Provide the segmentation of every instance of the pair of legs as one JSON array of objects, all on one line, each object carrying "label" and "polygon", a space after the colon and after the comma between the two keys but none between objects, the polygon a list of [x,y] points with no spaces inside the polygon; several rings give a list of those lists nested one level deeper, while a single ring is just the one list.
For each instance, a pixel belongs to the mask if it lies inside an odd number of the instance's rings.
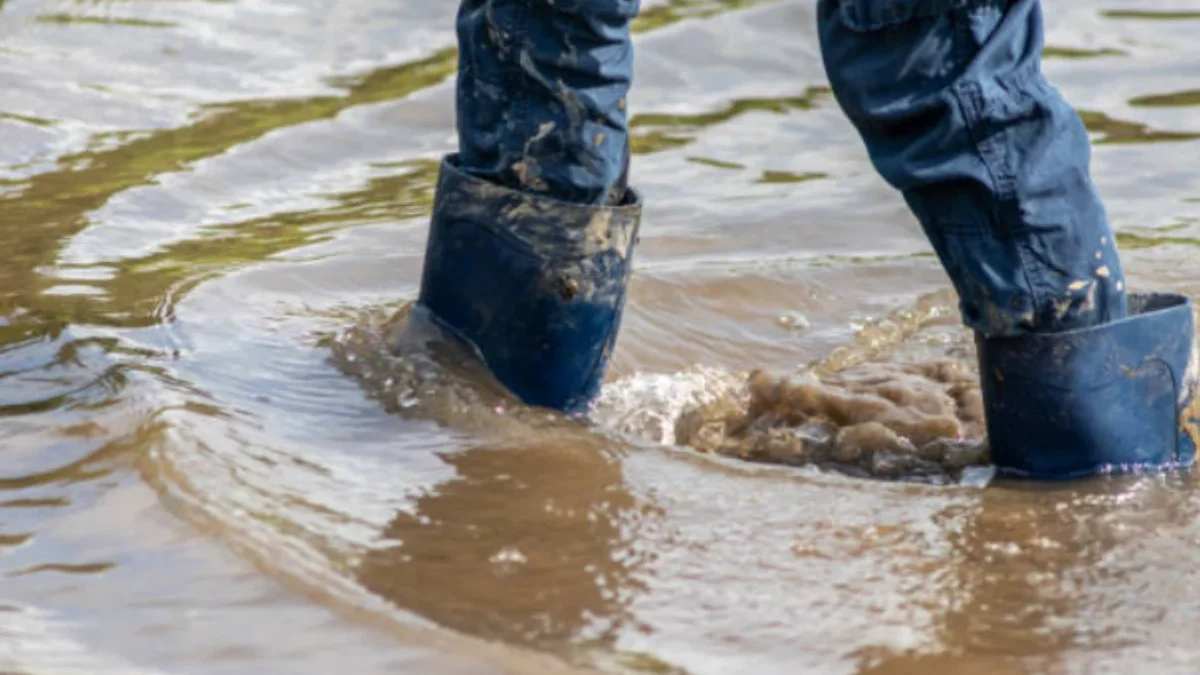
[{"label": "pair of legs", "polygon": [[[1041,75],[1042,19],[1038,0],[821,0],[818,9],[822,53],[835,96],[860,133],[876,169],[906,197],[959,292],[965,322],[989,337],[1093,325],[1125,315],[1124,279],[1111,230],[1089,174],[1089,142],[1080,119]],[[626,101],[634,73],[629,25],[638,10],[638,0],[464,0],[458,21],[461,61],[458,100],[461,169],[473,175],[514,189],[571,202],[600,205],[617,189],[628,159]]]},{"label": "pair of legs", "polygon": [[[1023,391],[1006,391],[1004,371],[1046,368],[1029,355],[1056,355],[1065,371],[1056,378],[1033,378],[1032,390],[1109,386],[1086,378],[1104,363],[1137,359],[1144,346],[1117,355],[1104,350],[1113,337],[1088,331],[1125,320],[1130,308],[1116,242],[1089,173],[1090,145],[1080,118],[1040,73],[1043,23],[1039,0],[819,0],[817,9],[822,55],[835,97],[860,134],[875,169],[906,198],[959,294],[963,321],[979,334],[982,359],[997,375],[984,385],[995,452],[998,423],[1006,414]],[[565,409],[580,408],[596,391],[617,332],[640,213],[640,198],[626,185],[629,160],[627,101],[634,68],[630,28],[640,0],[463,0],[459,14],[458,153],[448,158],[441,177],[421,299],[446,326],[474,345],[499,379],[530,403]],[[1063,409],[1059,427],[1080,427],[1110,413]],[[1172,365],[1156,386],[1182,392],[1184,367]],[[1078,407],[1077,395],[1047,394],[1049,402]],[[1076,336],[1068,347],[1035,336]],[[1144,429],[1128,427],[1121,439],[1145,435]],[[1114,433],[1106,426],[1082,442]],[[1064,349],[1080,357],[1064,366]],[[1025,472],[1060,472],[1048,465]]]}]

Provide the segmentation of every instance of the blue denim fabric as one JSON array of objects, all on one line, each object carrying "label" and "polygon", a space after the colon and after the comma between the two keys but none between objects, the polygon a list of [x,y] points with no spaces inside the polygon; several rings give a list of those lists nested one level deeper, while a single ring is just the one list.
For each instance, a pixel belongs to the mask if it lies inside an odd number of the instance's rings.
[{"label": "blue denim fabric", "polygon": [[1044,26],[1038,0],[819,0],[818,13],[822,54],[836,99],[860,133],[877,171],[902,194],[922,225],[959,294],[964,321],[988,337],[1051,332],[1100,324],[1126,316],[1125,282],[1110,225],[1089,174],[1090,148],[1086,131],[1078,116],[1039,71]]},{"label": "blue denim fabric", "polygon": [[[1125,282],[1112,231],[1089,174],[1090,145],[1082,121],[1040,73],[1043,26],[1038,0],[818,0],[819,33],[826,69],[838,102],[860,133],[876,169],[902,194],[920,222],[958,292],[964,322],[988,337],[1050,332],[1099,324],[1126,316]],[[628,160],[626,99],[633,73],[630,23],[640,7],[638,0],[463,0],[459,14],[460,71],[458,85],[459,165],[465,173],[524,192],[585,205],[620,199]]]},{"label": "blue denim fabric", "polygon": [[628,160],[627,96],[633,75],[633,52],[629,26],[639,10],[639,0],[462,0],[457,21],[460,58],[457,96],[460,166],[470,174],[507,187],[575,203],[592,204],[621,201],[623,176]]}]

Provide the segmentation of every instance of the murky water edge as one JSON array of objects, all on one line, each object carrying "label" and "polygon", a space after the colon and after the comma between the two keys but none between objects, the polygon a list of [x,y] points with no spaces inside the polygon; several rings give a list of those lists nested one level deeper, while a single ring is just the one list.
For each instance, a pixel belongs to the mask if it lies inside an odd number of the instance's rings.
[{"label": "murky water edge", "polygon": [[[913,484],[864,478],[839,467],[755,462],[673,446],[681,417],[741,388],[756,368],[775,382],[803,371],[852,374],[948,359],[969,363],[944,278],[900,200],[878,181],[827,92],[805,0],[668,0],[648,3],[639,24],[634,118],[635,179],[649,200],[628,317],[594,428],[521,408],[485,386],[465,386],[454,353],[424,345],[393,359],[394,315],[414,296],[438,156],[453,148],[453,2],[0,2],[0,364],[0,560],[0,670],[22,673],[397,672],[994,672],[1196,672],[1197,497],[1191,476],[1146,476],[1051,487]],[[1200,200],[1193,157],[1199,131],[1194,41],[1200,3],[1048,2],[1047,70],[1094,132],[1096,176],[1118,231],[1132,285],[1200,291],[1193,268]],[[748,459],[778,459],[770,442]]]}]

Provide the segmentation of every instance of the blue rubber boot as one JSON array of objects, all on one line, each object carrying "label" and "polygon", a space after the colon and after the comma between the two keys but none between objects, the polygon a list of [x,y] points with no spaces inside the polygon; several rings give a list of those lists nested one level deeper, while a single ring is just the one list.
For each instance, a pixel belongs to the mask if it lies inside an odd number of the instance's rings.
[{"label": "blue rubber boot", "polygon": [[443,161],[434,204],[419,300],[439,324],[470,345],[499,381],[526,403],[571,412],[581,412],[597,394],[618,333],[641,215],[641,199],[634,190],[622,187],[612,206],[571,203],[498,185],[460,171],[457,154]]},{"label": "blue rubber boot", "polygon": [[1197,365],[1193,351],[1195,340],[1191,299],[1173,294],[1129,295],[1129,318],[1093,327],[1054,333],[978,339],[979,362],[992,459],[1001,473],[1037,479],[1071,479],[1090,475],[1191,465],[1200,437],[1200,401],[1197,397]]}]

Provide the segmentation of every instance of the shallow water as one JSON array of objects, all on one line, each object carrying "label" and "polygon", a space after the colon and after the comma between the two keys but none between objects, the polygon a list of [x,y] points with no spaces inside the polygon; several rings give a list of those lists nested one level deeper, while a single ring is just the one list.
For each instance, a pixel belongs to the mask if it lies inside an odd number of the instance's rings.
[{"label": "shallow water", "polygon": [[[781,378],[802,369],[831,374],[965,356],[946,281],[903,203],[872,172],[857,138],[829,99],[813,33],[811,2],[796,0],[657,0],[638,22],[634,179],[649,202],[627,318],[597,416],[599,429],[519,407],[488,386],[463,387],[456,354],[438,347],[403,360],[385,358],[389,321],[415,296],[437,157],[453,148],[453,3],[411,0],[91,2],[0,2],[0,343],[0,576],[0,671],[22,673],[531,673],[605,672],[694,673],[1195,673],[1200,664],[1193,628],[1200,619],[1200,487],[1191,476],[1122,478],[1051,487],[870,481],[829,467],[777,465],[699,453],[672,445],[681,415],[738,388],[754,368]],[[1119,233],[1132,286],[1200,292],[1193,262],[1200,239],[1200,174],[1196,173],[1200,2],[1050,1],[1047,71],[1095,132],[1095,174]]]}]

